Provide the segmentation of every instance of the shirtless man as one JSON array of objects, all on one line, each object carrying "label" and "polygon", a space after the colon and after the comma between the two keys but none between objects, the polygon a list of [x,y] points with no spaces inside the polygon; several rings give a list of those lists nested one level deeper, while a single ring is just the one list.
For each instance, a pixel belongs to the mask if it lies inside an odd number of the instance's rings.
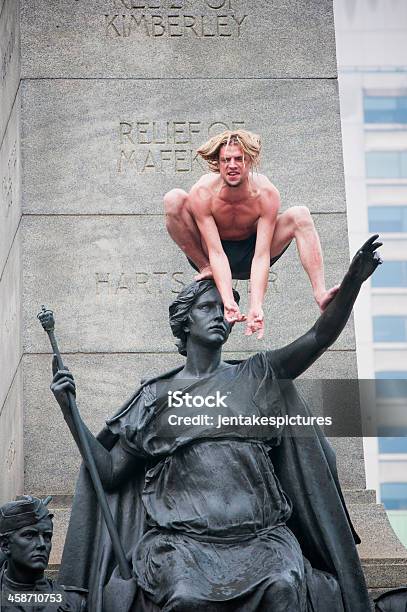
[{"label": "shirtless man", "polygon": [[[291,241],[295,238],[302,265],[309,277],[316,302],[322,312],[338,291],[338,285],[327,291],[325,285],[323,261],[319,238],[309,211],[305,206],[294,206],[279,215],[280,203],[279,192],[266,176],[252,172],[259,160],[261,145],[259,136],[244,130],[224,132],[213,137],[196,151],[208,163],[211,173],[203,175],[192,188],[189,194],[180,189],[173,189],[164,196],[167,230],[172,238],[184,252],[191,264],[199,272],[195,280],[213,277],[223,301],[225,317],[229,322],[247,321],[246,336],[257,332],[259,339],[263,337],[264,331],[263,302],[268,283],[269,269],[288,247]],[[233,297],[232,279],[250,279],[250,303],[247,317],[241,313]]]}]

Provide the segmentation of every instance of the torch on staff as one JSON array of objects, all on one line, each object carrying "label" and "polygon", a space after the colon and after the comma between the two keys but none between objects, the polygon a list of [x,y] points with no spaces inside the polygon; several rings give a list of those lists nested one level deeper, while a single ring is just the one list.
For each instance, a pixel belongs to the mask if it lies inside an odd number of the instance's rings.
[{"label": "torch on staff", "polygon": [[[121,543],[107,500],[97,468],[89,444],[86,432],[76,402],[75,396],[71,391],[67,392],[70,411],[76,432],[80,445],[82,456],[90,475],[100,507],[110,536],[122,578],[126,580],[131,578],[132,574]],[[41,312],[37,316],[43,328],[48,335],[57,364],[59,370],[65,369],[56,338],[54,333],[55,327],[55,321],[53,312],[42,306]]]}]

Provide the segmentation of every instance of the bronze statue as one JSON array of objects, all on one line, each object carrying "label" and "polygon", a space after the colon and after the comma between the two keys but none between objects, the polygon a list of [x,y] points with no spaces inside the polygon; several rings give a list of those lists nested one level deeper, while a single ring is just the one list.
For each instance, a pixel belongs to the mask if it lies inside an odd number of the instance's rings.
[{"label": "bronze statue", "polygon": [[65,612],[82,612],[86,611],[86,591],[79,588],[59,585],[44,576],[50,555],[53,530],[52,516],[47,507],[50,497],[43,500],[30,496],[24,496],[16,501],[9,502],[0,507],[0,544],[4,559],[0,568],[0,612],[7,612],[40,612],[44,611]]},{"label": "bronze statue", "polygon": [[375,612],[407,612],[407,586],[406,586],[388,591],[375,599]]},{"label": "bronze statue", "polygon": [[[224,318],[222,298],[211,280],[195,282],[183,289],[170,307],[170,325],[178,341],[178,351],[187,357],[184,366],[145,382],[107,424],[97,438],[83,427],[134,578],[126,580],[121,576],[87,470],[87,463],[70,409],[69,396],[75,395],[75,385],[70,371],[59,369],[55,358],[52,389],[84,459],[78,483],[61,568],[61,579],[89,589],[91,612],[169,611],[244,612],[259,610],[278,612],[367,612],[370,603],[355,544],[358,540],[348,517],[337,476],[334,453],[320,429],[313,425],[303,437],[292,426],[252,428],[245,420],[291,415],[310,416],[307,408],[291,381],[307,369],[338,338],[348,319],[361,286],[380,263],[375,235],[356,253],[334,299],[309,331],[286,347],[257,354],[242,362],[222,362],[221,351],[232,327]],[[217,409],[230,421],[212,422]],[[183,399],[182,409],[174,408],[169,398]],[[216,408],[199,409],[205,403]]]}]

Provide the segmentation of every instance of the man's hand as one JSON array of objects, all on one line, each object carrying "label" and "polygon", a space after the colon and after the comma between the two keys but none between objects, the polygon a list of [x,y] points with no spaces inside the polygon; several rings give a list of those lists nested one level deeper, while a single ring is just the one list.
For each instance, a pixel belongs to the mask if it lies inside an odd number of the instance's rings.
[{"label": "man's hand", "polygon": [[380,234],[375,234],[367,240],[361,248],[356,253],[350,265],[348,273],[351,277],[362,282],[366,281],[373,273],[382,262],[379,255],[376,251],[383,244],[376,241]]},{"label": "man's hand", "polygon": [[76,389],[74,379],[69,370],[58,370],[57,360],[54,354],[52,365],[53,374],[54,374],[50,388],[63,412],[67,412],[69,409],[69,401],[68,394],[69,392],[76,396]]},{"label": "man's hand", "polygon": [[264,335],[264,314],[262,308],[251,308],[248,313],[247,320],[247,325],[245,335],[248,336],[258,332],[257,339],[262,339]]},{"label": "man's hand", "polygon": [[242,322],[246,320],[246,316],[241,313],[238,304],[234,301],[224,304],[224,317],[227,322],[231,323]]}]

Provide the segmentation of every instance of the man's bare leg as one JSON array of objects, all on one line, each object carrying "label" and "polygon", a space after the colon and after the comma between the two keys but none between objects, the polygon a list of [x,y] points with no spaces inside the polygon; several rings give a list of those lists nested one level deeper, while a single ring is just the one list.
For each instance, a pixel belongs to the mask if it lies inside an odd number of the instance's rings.
[{"label": "man's bare leg", "polygon": [[278,217],[272,242],[270,255],[273,257],[279,255],[292,239],[296,240],[297,247],[302,265],[310,280],[312,287],[315,299],[318,304],[321,311],[325,309],[338,292],[339,284],[326,291],[322,252],[319,237],[308,208],[304,206],[297,206],[289,209],[283,213]]},{"label": "man's bare leg", "polygon": [[180,189],[174,189],[164,195],[164,207],[166,215],[166,225],[168,232],[172,238],[185,254],[188,258],[192,260],[199,269],[199,274],[195,276],[195,280],[201,280],[205,278],[212,278],[212,273],[209,262],[208,256],[205,252],[202,245],[200,232],[193,218],[188,209],[188,194],[184,191]]}]

